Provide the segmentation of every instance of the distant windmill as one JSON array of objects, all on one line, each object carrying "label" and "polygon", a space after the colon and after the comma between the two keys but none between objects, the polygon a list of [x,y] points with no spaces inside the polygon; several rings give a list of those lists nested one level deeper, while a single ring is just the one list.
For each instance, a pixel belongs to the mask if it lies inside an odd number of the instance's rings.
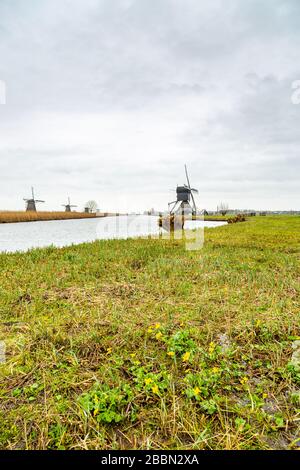
[{"label": "distant windmill", "polygon": [[[193,193],[198,193],[198,190],[194,188],[191,188],[188,174],[186,164],[185,166],[185,172],[187,181],[187,185],[177,186],[176,191],[177,198],[176,201],[173,201],[168,204],[170,214],[175,214],[181,207],[181,211],[184,212],[186,207],[190,207],[192,211],[192,215],[196,215],[197,209]],[[170,210],[170,205],[172,207]]]},{"label": "distant windmill", "polygon": [[73,207],[77,207],[77,205],[71,205],[70,198],[69,196],[68,199],[68,203],[62,206],[65,207],[65,212],[71,212],[71,211]]},{"label": "distant windmill", "polygon": [[32,211],[36,212],[37,211],[36,207],[36,203],[43,203],[46,201],[35,199],[34,192],[34,188],[32,187],[31,189],[32,193],[32,197],[28,199],[24,198],[24,200],[26,203],[26,211]]}]

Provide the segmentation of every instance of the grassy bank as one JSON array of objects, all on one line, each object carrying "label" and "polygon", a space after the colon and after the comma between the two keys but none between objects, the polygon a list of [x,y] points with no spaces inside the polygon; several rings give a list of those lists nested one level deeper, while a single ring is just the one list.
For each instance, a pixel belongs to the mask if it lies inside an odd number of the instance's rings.
[{"label": "grassy bank", "polygon": [[205,221],[226,221],[233,216],[229,214],[224,216],[220,215],[205,215],[204,218]]},{"label": "grassy bank", "polygon": [[90,214],[78,212],[48,212],[14,211],[0,211],[0,223],[5,223],[28,222],[36,221],[59,220],[87,218],[97,217],[95,214]]},{"label": "grassy bank", "polygon": [[300,217],[268,217],[251,219],[246,222],[207,230],[204,248],[200,251],[186,251],[184,241],[154,240],[103,241],[61,249],[54,248],[34,250],[26,254],[0,255],[1,339],[5,341],[7,362],[0,365],[0,447],[10,449],[124,449],[137,448],[170,449],[273,449],[298,447],[300,418],[299,371],[291,362],[294,343],[300,335],[300,262]]}]

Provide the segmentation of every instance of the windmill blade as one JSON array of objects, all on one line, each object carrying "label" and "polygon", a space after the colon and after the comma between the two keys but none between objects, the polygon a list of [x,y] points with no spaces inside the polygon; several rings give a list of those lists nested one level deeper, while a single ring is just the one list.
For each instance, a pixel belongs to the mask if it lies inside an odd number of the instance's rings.
[{"label": "windmill blade", "polygon": [[191,191],[191,196],[193,203],[195,213],[197,210],[197,209],[194,197],[192,192]]},{"label": "windmill blade", "polygon": [[45,201],[43,200],[35,200],[35,202],[40,203],[45,203]]},{"label": "windmill blade", "polygon": [[185,172],[188,185],[189,188],[191,189],[190,183],[188,175],[187,168],[186,164],[184,165],[185,167]]},{"label": "windmill blade", "polygon": [[198,190],[195,188],[190,188],[189,186],[185,185],[183,186],[191,192],[198,193]]},{"label": "windmill blade", "polygon": [[32,198],[34,201],[34,188],[32,187],[31,186]]}]

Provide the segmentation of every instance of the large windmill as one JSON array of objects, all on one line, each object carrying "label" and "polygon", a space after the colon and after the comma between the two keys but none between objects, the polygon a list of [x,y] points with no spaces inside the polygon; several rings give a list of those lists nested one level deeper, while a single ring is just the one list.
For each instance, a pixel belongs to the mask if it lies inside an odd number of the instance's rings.
[{"label": "large windmill", "polygon": [[173,201],[168,204],[170,215],[175,214],[180,209],[182,213],[185,213],[187,209],[191,209],[192,215],[196,215],[197,211],[195,200],[193,194],[198,193],[197,189],[191,187],[188,174],[186,164],[185,167],[185,172],[187,181],[187,185],[185,184],[182,186],[177,186],[176,191],[177,200]]},{"label": "large windmill", "polygon": [[26,211],[32,211],[36,212],[37,211],[36,207],[36,203],[43,203],[46,201],[35,199],[34,190],[33,186],[31,189],[32,195],[32,197],[28,199],[26,198],[24,198],[24,200],[26,203]]},{"label": "large windmill", "polygon": [[76,205],[71,205],[70,198],[69,196],[68,199],[68,203],[63,205],[64,208],[65,206],[65,212],[71,212],[73,207],[74,207],[74,208],[78,206]]}]

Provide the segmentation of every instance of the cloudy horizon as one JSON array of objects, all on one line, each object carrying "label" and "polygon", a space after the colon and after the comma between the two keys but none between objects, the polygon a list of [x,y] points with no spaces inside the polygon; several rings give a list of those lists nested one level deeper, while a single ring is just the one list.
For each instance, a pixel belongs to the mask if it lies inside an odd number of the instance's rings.
[{"label": "cloudy horizon", "polygon": [[174,197],[173,188],[185,182],[184,163],[188,165],[192,185],[199,189],[198,206],[213,211],[222,200],[232,208],[267,210],[300,210],[300,98],[299,28],[300,4],[297,0],[244,0],[228,0],[225,10],[223,1],[175,0],[9,0],[0,0],[0,79],[6,88],[5,104],[0,104],[0,169],[1,173],[0,208],[13,210],[24,209],[23,197],[29,196],[31,186],[35,187],[37,197],[47,201],[40,209],[57,211],[68,197],[81,208],[88,199],[95,199],[102,211],[140,211],[154,207],[163,211]]}]

